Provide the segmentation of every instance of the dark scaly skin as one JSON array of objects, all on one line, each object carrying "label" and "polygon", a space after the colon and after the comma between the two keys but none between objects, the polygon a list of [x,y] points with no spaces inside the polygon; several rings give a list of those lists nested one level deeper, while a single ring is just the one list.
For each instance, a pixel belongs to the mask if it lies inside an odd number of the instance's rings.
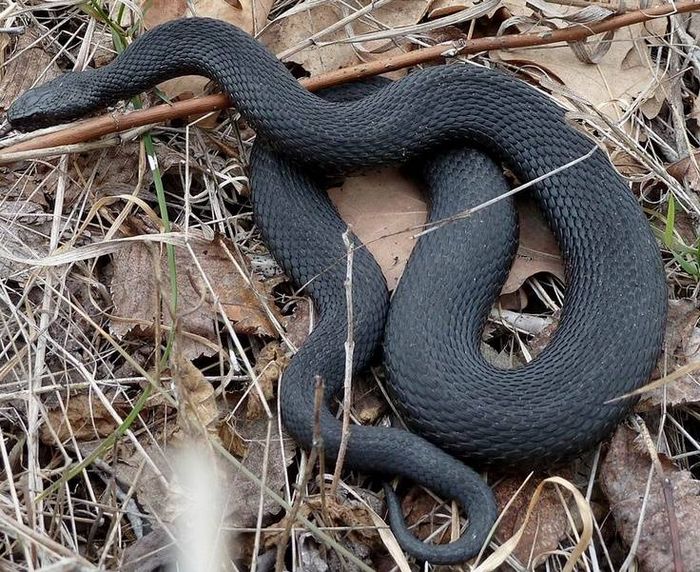
[{"label": "dark scaly skin", "polygon": [[[251,156],[250,170],[255,218],[273,255],[297,286],[307,284],[305,292],[311,296],[319,313],[315,328],[284,373],[280,398],[284,424],[294,437],[308,447],[313,439],[315,376],[320,375],[325,383],[325,408],[321,410],[321,433],[324,451],[330,459],[335,461],[342,434],[340,421],[331,413],[331,406],[343,386],[345,357],[344,343],[347,336],[347,311],[344,282],[346,274],[346,248],[341,237],[346,228],[325,193],[312,182],[302,170],[257,141]],[[391,488],[385,487],[392,529],[401,545],[419,559],[437,563],[462,562],[479,552],[497,515],[496,503],[489,488],[473,470],[417,435],[400,429],[352,425],[350,431],[344,467],[391,477],[402,476],[431,488],[436,494],[456,500],[468,509],[469,526],[455,543],[437,546],[424,543],[415,538],[404,523],[400,504]],[[388,305],[388,291],[380,269],[367,249],[359,248],[354,251],[352,292],[354,305],[353,309],[354,371],[365,369],[380,344]],[[283,219],[289,222],[282,225],[270,225],[269,221]]]},{"label": "dark scaly skin", "polygon": [[[505,218],[463,228],[459,239],[440,240],[440,232],[427,235],[417,247],[418,270],[408,269],[391,305],[386,348],[390,389],[411,427],[445,450],[476,462],[530,465],[575,454],[604,438],[630,407],[632,400],[607,402],[645,383],[660,351],[666,312],[666,290],[659,252],[640,207],[602,151],[597,150],[585,160],[532,186],[532,192],[554,230],[566,263],[567,293],[560,327],[548,348],[525,368],[504,372],[485,363],[477,348],[490,305],[497,294],[510,256],[505,248],[492,248],[479,229],[502,230]],[[193,72],[216,80],[261,137],[290,161],[316,170],[341,171],[402,162],[448,144],[475,144],[505,162],[523,182],[539,177],[589,153],[595,144],[564,121],[564,112],[544,95],[503,74],[467,65],[438,66],[415,73],[357,102],[328,102],[303,90],[272,54],[241,31],[216,20],[193,19],[168,23],[145,34],[113,63],[99,70],[66,75],[21,96],[7,113],[12,126],[28,129],[72,119],[140,92],[165,79]],[[371,428],[353,428],[347,465],[363,470],[405,475],[443,494],[457,498],[479,518],[478,509],[459,495],[458,469],[436,473],[432,464],[410,456],[404,432],[374,436]],[[290,433],[309,447],[313,414],[308,384],[315,370],[328,375],[336,370],[310,350],[299,354],[285,376],[287,385],[305,390],[282,392],[283,419]],[[453,562],[471,556],[451,545],[432,547],[405,538],[395,496],[388,495],[392,523],[407,550],[437,562]],[[305,250],[304,234],[283,211],[277,218],[260,217],[263,230],[289,227],[290,272],[315,250]],[[319,344],[342,345],[344,326],[322,325],[326,334],[313,337]],[[430,258],[446,261],[449,271],[439,275],[420,269]],[[378,313],[368,309],[365,318],[369,337],[381,330]],[[325,428],[336,434],[328,413],[324,414]],[[428,173],[434,186],[440,186],[441,176]],[[459,271],[452,267],[460,257],[467,262]],[[473,206],[484,199],[471,196],[465,206]],[[461,201],[446,198],[448,211]],[[325,313],[334,320],[344,320],[342,313]],[[460,194],[449,184],[446,197]],[[324,289],[313,296],[331,296]],[[305,382],[289,381],[306,375]]]}]

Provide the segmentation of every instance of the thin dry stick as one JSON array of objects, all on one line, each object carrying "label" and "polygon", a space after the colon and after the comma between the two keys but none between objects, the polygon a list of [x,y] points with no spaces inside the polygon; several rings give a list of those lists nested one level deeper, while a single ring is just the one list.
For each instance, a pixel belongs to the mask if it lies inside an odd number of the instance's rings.
[{"label": "thin dry stick", "polygon": [[[700,2],[687,0],[675,4],[628,12],[594,24],[570,26],[564,29],[549,32],[478,38],[473,40],[452,42],[418,50],[388,58],[358,65],[300,80],[301,84],[309,90],[314,91],[367,77],[458,55],[471,54],[489,50],[508,49],[537,46],[557,43],[582,41],[591,36],[669,15],[700,10]],[[180,102],[170,105],[160,105],[147,109],[124,114],[110,114],[84,121],[53,133],[41,135],[6,148],[4,153],[0,154],[0,164],[22,159],[13,153],[79,143],[105,135],[137,127],[163,122],[168,120],[220,110],[228,107],[231,103],[226,95],[220,94]]]},{"label": "thin dry stick", "polygon": [[263,469],[261,479],[259,504],[258,507],[258,513],[254,538],[253,557],[251,564],[251,572],[257,572],[257,559],[259,551],[263,527],[262,520],[265,513],[264,507],[265,503],[265,496],[264,491],[267,484],[269,455],[271,441],[272,419],[268,419],[268,423],[266,439],[266,444],[263,457]]},{"label": "thin dry stick", "polygon": [[658,453],[648,429],[642,418],[636,415],[636,420],[640,430],[644,442],[655,470],[660,480],[663,495],[666,506],[666,514],[667,514],[674,566],[674,572],[684,572],[683,560],[680,543],[680,534],[673,496],[673,486],[670,480],[665,474],[663,467],[659,458]]},{"label": "thin dry stick", "polygon": [[10,538],[19,540],[21,543],[30,545],[34,551],[45,553],[47,552],[52,553],[65,559],[67,565],[74,564],[85,570],[94,570],[95,566],[82,556],[45,535],[40,531],[31,528],[18,521],[13,520],[3,512],[0,511],[0,530]]},{"label": "thin dry stick", "polygon": [[[649,499],[655,469],[652,462],[649,468],[647,479],[641,505],[639,511],[639,517],[637,522],[635,534],[630,544],[627,556],[619,568],[619,572],[628,572],[634,561],[640,541],[642,533],[642,529]],[[632,418],[638,429],[643,421],[636,415]]]},{"label": "thin dry stick", "polygon": [[314,411],[315,411],[314,420],[314,428],[313,445],[307,461],[305,471],[301,482],[297,490],[297,495],[291,508],[287,515],[284,531],[277,545],[275,569],[275,572],[283,572],[285,565],[285,554],[288,540],[291,534],[291,530],[296,521],[296,517],[303,501],[304,493],[312,474],[317,457],[324,458],[322,453],[323,447],[322,435],[320,428],[320,412],[323,405],[324,384],[322,379],[318,374],[315,378]]},{"label": "thin dry stick", "polygon": [[350,238],[350,230],[349,226],[342,236],[346,249],[347,257],[345,285],[347,321],[347,337],[344,345],[345,350],[344,390],[341,441],[337,457],[331,488],[331,496],[335,497],[347,448],[350,432],[350,416],[354,346],[354,338],[353,325],[354,321],[353,310],[352,283],[354,252],[354,247]]}]

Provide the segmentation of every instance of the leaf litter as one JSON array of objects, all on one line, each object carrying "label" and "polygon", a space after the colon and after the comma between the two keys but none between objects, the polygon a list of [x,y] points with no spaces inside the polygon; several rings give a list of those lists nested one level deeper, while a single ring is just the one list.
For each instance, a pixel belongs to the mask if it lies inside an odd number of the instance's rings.
[{"label": "leaf litter", "polygon": [[[153,174],[138,142],[72,155],[65,161],[35,161],[0,172],[0,377],[3,412],[3,495],[20,525],[36,525],[37,536],[14,536],[0,556],[13,566],[27,561],[29,545],[51,558],[50,541],[77,547],[94,563],[142,571],[188,558],[233,558],[246,563],[274,562],[277,543],[292,533],[291,558],[311,569],[416,569],[399,554],[382,524],[383,508],[374,483],[350,474],[334,498],[313,477],[301,492],[293,486],[309,468],[278,422],[276,396],[282,371],[313,325],[313,311],[274,271],[247,212],[243,161],[253,133],[242,124],[237,133],[221,127],[222,117],[210,117],[202,124],[157,129],[157,160],[175,196],[193,180],[200,200],[169,205],[178,216],[175,229],[186,237],[175,249],[178,303],[174,316],[166,251],[138,241],[57,267],[16,263],[15,258],[38,261],[55,251],[112,238],[159,232],[162,222],[154,212]],[[476,59],[533,81],[570,109],[570,119],[597,137],[641,200],[663,245],[671,299],[666,347],[654,379],[698,363],[698,311],[697,152],[699,59],[692,45],[700,32],[697,14],[622,29],[598,44],[492,51]],[[687,571],[700,566],[691,523],[697,521],[698,383],[692,370],[672,384],[644,394],[636,411],[657,434],[658,451],[635,444],[640,429],[619,428],[610,444],[568,466],[551,469],[586,494],[600,534],[577,565],[579,569],[637,566],[642,570],[674,569],[680,556]],[[430,22],[475,8],[475,3],[446,0],[347,2],[304,0],[203,0],[196,2],[141,2],[147,27],[192,12],[222,18],[256,34],[300,76],[314,75],[408,51],[441,38],[466,39],[484,34],[546,31],[574,23],[594,21],[613,8],[513,0],[477,20],[434,30]],[[560,314],[564,278],[559,250],[536,208],[520,200],[521,244],[509,280],[487,326],[485,352],[505,368],[528,361],[548,343]],[[538,486],[549,473],[524,478],[488,473],[504,513],[487,567],[515,570],[562,566],[582,532],[580,516],[564,490]],[[425,216],[425,203],[414,183],[390,170],[350,178],[329,193],[343,216],[376,255],[391,287],[397,282]],[[53,14],[33,13],[45,27],[40,37],[31,25],[15,42],[0,32],[0,107],[4,108],[30,85],[69,70],[80,48],[92,41],[95,61],[101,66],[112,57],[109,27],[64,6],[63,24]],[[39,523],[18,491],[39,474],[45,489],[66,473],[63,469],[98,452],[88,471],[71,476],[70,496],[50,494],[39,502],[53,514],[80,515],[67,537]],[[404,499],[405,509],[420,536],[436,535],[447,542],[457,521],[448,507],[415,487]],[[392,412],[380,390],[383,374],[376,368],[354,383],[353,417],[365,423],[385,423]],[[186,77],[161,86],[160,95],[169,100],[189,98],[210,89],[205,79]],[[271,492],[291,503],[304,494],[299,520],[288,530],[285,510]],[[136,18],[135,4],[111,2],[111,17]],[[209,210],[201,207],[216,186],[230,195]],[[48,342],[35,332],[42,312],[51,314]],[[146,386],[153,391],[129,426],[126,420]],[[320,541],[309,536],[311,522],[334,529]],[[20,22],[17,12],[0,6],[4,27]],[[172,336],[176,341],[165,370],[159,361]],[[191,503],[215,509],[202,521]],[[243,463],[223,462],[218,446]],[[115,430],[125,437],[102,451]],[[65,21],[78,28],[67,44]],[[534,493],[540,497],[532,511],[526,510]],[[660,466],[669,486],[652,473]],[[506,547],[522,524],[517,544]],[[206,468],[193,478],[187,467]],[[675,215],[669,212],[670,196],[675,197]],[[198,140],[200,128],[215,130]],[[344,545],[356,556],[340,555]]]}]

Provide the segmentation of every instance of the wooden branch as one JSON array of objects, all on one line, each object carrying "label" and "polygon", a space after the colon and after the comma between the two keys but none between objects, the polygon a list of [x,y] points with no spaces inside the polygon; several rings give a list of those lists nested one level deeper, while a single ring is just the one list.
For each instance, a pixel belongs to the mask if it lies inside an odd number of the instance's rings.
[{"label": "wooden branch", "polygon": [[[508,35],[453,42],[422,49],[384,59],[358,65],[300,80],[301,85],[312,91],[392,71],[457,55],[463,55],[492,50],[538,46],[556,43],[581,41],[591,36],[658,18],[676,14],[700,10],[700,0],[686,0],[670,5],[663,5],[643,10],[632,11],[589,25],[572,25],[564,29],[533,34]],[[0,165],[21,158],[13,154],[27,151],[76,144],[109,134],[123,131],[137,127],[228,108],[230,101],[226,95],[218,94],[179,102],[169,105],[165,104],[124,114],[113,113],[82,121],[59,131],[38,136],[5,148],[0,155]]]}]

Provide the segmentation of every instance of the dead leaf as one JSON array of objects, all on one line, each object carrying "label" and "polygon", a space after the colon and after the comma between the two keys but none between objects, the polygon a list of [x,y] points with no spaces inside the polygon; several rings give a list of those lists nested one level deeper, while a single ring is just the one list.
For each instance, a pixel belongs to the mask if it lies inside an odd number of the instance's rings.
[{"label": "dead leaf", "polygon": [[[67,173],[60,173],[58,169],[46,167],[46,176],[50,181],[48,188],[55,189],[60,176],[65,178],[64,204],[67,209],[84,198],[87,188],[95,196],[123,194],[132,194],[137,187],[140,171],[142,175],[141,183],[144,190],[143,197],[152,179],[151,171],[140,164],[140,144],[136,142],[129,142],[124,144],[102,150],[71,155],[68,164]],[[160,164],[162,175],[170,165]],[[156,148],[163,152],[164,146],[160,144]]]},{"label": "dead leaf", "polygon": [[641,163],[639,159],[624,149],[617,147],[609,150],[609,154],[610,160],[623,177],[633,179],[642,179],[650,174],[649,167]]},{"label": "dead leaf", "polygon": [[[416,537],[424,539],[433,534],[440,525],[444,523],[444,520],[436,520],[434,517],[436,510],[439,506],[437,501],[421,487],[415,486],[411,486],[405,495],[401,500],[402,512],[406,522],[413,532]],[[441,535],[433,537],[430,542],[437,544],[444,544],[450,542],[450,529],[448,528],[443,531]]]},{"label": "dead leaf", "polygon": [[[522,537],[513,553],[529,570],[534,569],[545,560],[548,555],[556,549],[560,541],[566,538],[569,529],[566,508],[562,503],[561,497],[554,487],[545,487],[536,506],[533,510]],[[503,515],[495,535],[502,541],[510,539],[523,524],[531,497],[544,477],[532,476],[518,495],[513,498],[523,483],[521,478],[509,477],[502,480],[495,486],[494,491],[500,512],[513,499],[508,511]]]},{"label": "dead leaf", "polygon": [[191,438],[212,437],[217,435],[218,430],[216,426],[219,419],[219,411],[216,401],[216,396],[212,384],[205,379],[200,370],[179,353],[179,340],[177,341],[173,358],[173,381],[178,397],[178,426]]},{"label": "dead leaf", "polygon": [[539,355],[548,345],[559,326],[559,322],[561,317],[561,311],[557,311],[551,318],[551,323],[544,327],[545,328],[535,335],[528,345],[533,358]]},{"label": "dead leaf", "polygon": [[518,312],[522,311],[527,305],[529,300],[527,293],[523,288],[507,294],[502,294],[499,299],[499,307],[505,310],[510,310]]},{"label": "dead leaf", "polygon": [[[384,547],[376,528],[376,524],[370,510],[380,514],[383,509],[383,503],[374,492],[353,485],[351,494],[342,484],[337,490],[335,496],[330,495],[330,484],[325,482],[325,494],[322,498],[320,494],[307,496],[296,514],[313,520],[313,513],[322,514],[326,526],[347,527],[347,532],[340,541],[357,555],[359,550],[367,553]],[[283,533],[271,531],[265,538],[265,547],[273,548],[277,546]],[[284,528],[290,515],[285,515],[281,522],[274,524],[275,528]],[[326,562],[331,554],[325,554]],[[334,569],[340,570],[345,568],[339,567]]]},{"label": "dead leaf", "polygon": [[236,432],[232,426],[224,423],[219,428],[218,436],[222,444],[226,450],[239,459],[244,457],[248,449],[246,443],[240,435]]},{"label": "dead leaf", "polygon": [[365,500],[366,504],[349,494],[342,488],[338,488],[335,497],[328,494],[322,499],[320,495],[309,496],[307,501],[311,510],[318,511],[328,515],[333,525],[349,527],[352,536],[359,540],[366,541],[372,541],[377,547],[381,545],[380,538],[373,526],[373,520],[367,508],[367,504],[378,513],[381,509],[381,503],[375,494],[359,487],[353,487],[353,491]]},{"label": "dead leaf", "polygon": [[15,99],[34,85],[43,83],[61,75],[61,71],[53,59],[41,46],[41,42],[30,48],[38,39],[37,30],[29,29],[19,38],[14,54],[3,67],[4,75],[0,83],[0,109],[6,111]]},{"label": "dead leaf", "polygon": [[[40,431],[40,438],[43,443],[49,445],[55,445],[54,433],[61,443],[74,437],[78,441],[91,441],[97,438],[103,438],[109,435],[117,428],[118,424],[99,398],[91,393],[83,393],[64,399],[65,411],[61,406],[48,410],[46,417],[46,425],[42,425]],[[120,402],[113,402],[112,406],[120,415],[128,410],[125,404]]]},{"label": "dead leaf", "polygon": [[287,318],[286,323],[286,339],[297,349],[301,348],[310,333],[311,329],[312,301],[305,299],[300,299],[297,303],[294,311],[291,317]]},{"label": "dead leaf", "polygon": [[[700,481],[695,480],[689,471],[679,469],[665,457],[660,458],[667,484],[672,490],[673,505],[669,507],[665,500],[658,473],[653,475],[648,496],[645,491],[652,463],[647,452],[643,451],[636,442],[634,432],[621,425],[613,437],[609,451],[601,467],[601,485],[608,498],[618,530],[628,547],[638,541],[634,555],[641,565],[641,571],[662,572],[674,570],[669,524],[668,511],[673,509],[678,524],[683,570],[700,570],[700,529],[697,525],[700,520]],[[641,533],[636,540],[637,529],[641,519]],[[641,515],[643,502],[647,505]]]},{"label": "dead leaf", "polygon": [[[390,290],[394,289],[403,271],[415,243],[414,235],[420,231],[427,218],[427,209],[425,201],[419,188],[396,169],[370,171],[362,176],[348,177],[342,186],[330,189],[328,194],[342,218],[353,230],[375,258],[382,269]],[[501,294],[507,294],[517,291],[527,279],[536,274],[547,272],[564,281],[564,270],[557,243],[539,210],[532,200],[520,199],[517,204],[519,212],[520,240],[517,255]]]},{"label": "dead leaf", "polygon": [[[695,326],[700,318],[700,312],[693,301],[687,299],[669,300],[667,325],[664,341],[664,352],[658,366],[663,370],[655,372],[654,378],[661,377],[691,363],[696,363],[700,361],[700,328]],[[673,406],[700,402],[700,384],[696,374],[689,374],[672,383],[643,395],[642,400],[636,408],[641,411],[645,411],[661,406]]]},{"label": "dead leaf", "polygon": [[[700,150],[694,150],[690,155],[679,160],[667,166],[668,173],[677,180],[682,183],[686,183],[690,189],[696,192],[700,192]],[[697,120],[700,124],[700,109],[697,113]],[[700,101],[700,97],[697,97],[696,102]]]},{"label": "dead leaf", "polygon": [[[648,47],[639,39],[649,34],[641,24],[617,30],[608,50],[596,64],[583,63],[569,46],[501,50],[491,54],[504,61],[531,70],[538,67],[545,73],[535,77],[552,89],[552,95],[566,107],[573,108],[566,93],[553,89],[559,81],[571,92],[614,120],[622,118],[632,100],[641,101],[655,98],[658,90],[663,98],[660,78],[651,59]],[[509,0],[505,3],[514,16],[542,18],[534,13],[528,0]],[[564,14],[581,9],[561,7],[558,11]],[[527,33],[538,31],[527,24]],[[551,29],[541,26],[542,33],[548,33]],[[549,21],[557,22],[557,18],[548,18]],[[647,113],[653,111],[649,106]]]},{"label": "dead leaf", "polygon": [[144,15],[143,21],[145,29],[150,29],[162,23],[182,17],[186,14],[188,6],[188,0],[141,0],[140,4]]},{"label": "dead leaf", "polygon": [[473,7],[478,2],[459,0],[434,0],[430,3],[430,7],[428,13],[428,19],[432,20],[435,19],[453,14],[462,10],[465,10]]},{"label": "dead leaf", "polygon": [[[279,379],[290,361],[290,357],[279,342],[274,341],[264,346],[257,356],[254,369],[257,376],[257,382],[261,390],[266,401],[273,399]],[[259,419],[265,416],[267,410],[261,402],[258,391],[253,390],[249,393],[246,405],[246,418],[251,420],[255,419]]]},{"label": "dead leaf", "polygon": [[[225,315],[232,321],[237,332],[275,337],[276,332],[267,315],[266,308],[281,320],[279,313],[265,284],[250,276],[249,281],[243,277],[228,254],[236,251],[230,240],[219,236],[210,241],[205,240],[201,232],[191,229],[191,247],[197,261],[213,290],[209,291],[189,252],[184,247],[176,247],[177,286],[178,290],[178,314],[181,330],[187,339],[182,340],[181,350],[184,358],[191,359],[199,355],[212,355],[218,351],[217,318],[218,309],[213,297],[217,298]],[[168,267],[164,249],[160,252],[142,243],[132,243],[116,253],[113,260],[114,270],[111,287],[115,308],[110,327],[115,335],[123,337],[136,326],[143,332],[148,334],[159,316],[167,326],[173,323],[168,311],[170,300],[170,288],[158,284],[158,274],[167,285]],[[156,306],[159,292],[163,294],[161,307]]]},{"label": "dead leaf", "polygon": [[[116,478],[125,488],[134,487],[136,491],[135,499],[144,510],[166,523],[174,523],[182,511],[183,504],[173,461],[193,445],[193,441],[177,428],[173,429],[168,425],[164,425],[166,433],[160,434],[151,426],[154,436],[141,442],[141,450],[132,449],[121,452],[113,463]],[[269,419],[251,421],[237,420],[234,432],[229,426],[225,432],[237,435],[243,465],[260,479],[266,471],[265,484],[272,490],[281,493],[285,484],[287,465],[293,461],[295,448],[293,440],[284,434],[281,439],[277,431],[279,421],[274,417]],[[230,462],[213,463],[207,470],[215,471],[222,496],[226,504],[225,518],[227,527],[255,527],[260,507],[260,486],[238,471]],[[279,514],[281,507],[274,501],[265,496],[262,510],[265,520]],[[268,421],[271,425],[271,440],[267,441]],[[147,463],[144,458],[144,453],[149,458]],[[83,454],[89,454],[89,448]]]},{"label": "dead leaf", "polygon": [[386,401],[382,400],[373,392],[366,392],[358,398],[353,400],[353,413],[360,423],[364,425],[374,424],[387,410],[387,406]]},{"label": "dead leaf", "polygon": [[[251,34],[255,34],[264,27],[274,0],[237,0],[233,3],[229,0],[141,0],[141,6],[144,11],[144,25],[147,30],[165,22],[184,17],[198,16],[218,19],[234,25]],[[185,99],[202,95],[209,80],[200,76],[184,76],[161,83],[158,87],[169,99],[185,98]]]},{"label": "dead leaf", "polygon": [[[331,43],[377,29],[377,24],[372,24],[370,20],[360,18],[337,30],[319,36],[319,33],[335,25],[342,18],[351,14],[347,6],[325,2],[303,10],[292,9],[275,20],[264,30],[259,39],[286,62],[293,62],[299,65],[311,76],[360,63],[373,56],[372,51],[379,51],[383,58],[399,51],[389,42],[383,41],[369,42],[365,44]],[[382,6],[374,8],[368,13],[374,21],[391,28],[417,23],[425,13],[428,5],[428,0],[396,0]],[[369,4],[369,0],[363,0],[358,3],[365,7]]]},{"label": "dead leaf", "polygon": [[426,220],[427,215],[425,202],[419,189],[415,184],[401,175],[397,169],[382,169],[368,172],[360,176],[348,177],[342,186],[328,190],[329,196],[344,220],[351,226],[353,231],[367,247],[382,269],[390,291],[396,286],[415,243],[412,236]]},{"label": "dead leaf", "polygon": [[533,200],[526,198],[520,198],[517,203],[520,230],[519,245],[514,262],[501,293],[506,294],[516,292],[528,278],[540,273],[548,273],[557,277],[560,281],[564,282],[564,269],[558,245],[545,220]]},{"label": "dead leaf", "polygon": [[[107,195],[131,194],[139,188],[139,198],[156,201],[155,195],[149,188],[153,179],[152,171],[146,167],[145,155],[142,162],[140,143],[134,141],[96,151],[92,151],[70,155],[66,170],[61,172],[54,164],[46,162],[37,163],[35,176],[26,178],[31,181],[36,180],[42,183],[42,192],[54,193],[60,177],[65,184],[63,195],[64,212],[68,212],[79,201],[84,200],[86,192],[99,197]],[[160,174],[163,175],[180,162],[182,156],[162,143],[155,142],[155,150]]]}]

